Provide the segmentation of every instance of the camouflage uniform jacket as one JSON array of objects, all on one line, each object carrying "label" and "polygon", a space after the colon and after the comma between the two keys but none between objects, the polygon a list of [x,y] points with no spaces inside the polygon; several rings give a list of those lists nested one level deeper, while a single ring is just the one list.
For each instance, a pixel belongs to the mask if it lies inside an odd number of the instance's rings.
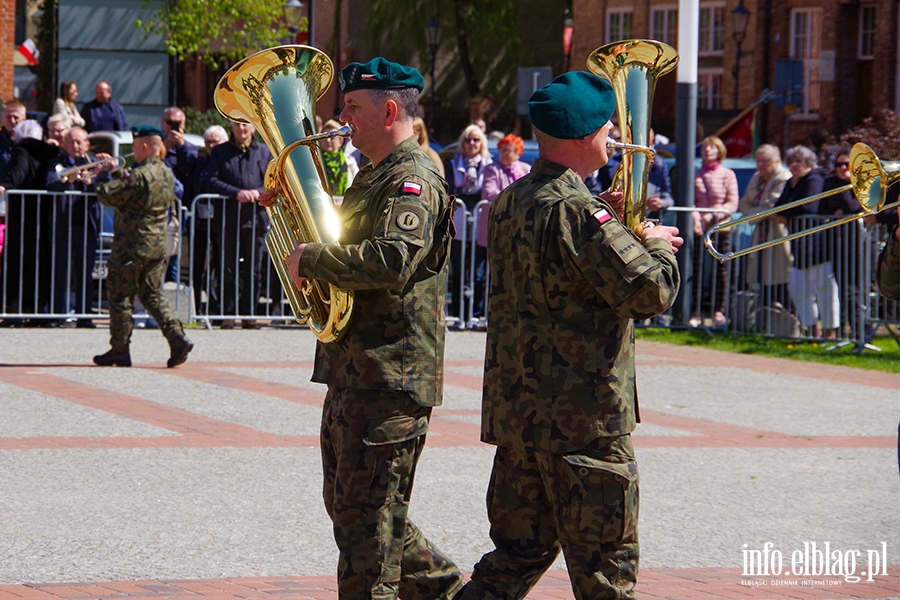
[{"label": "camouflage uniform jacket", "polygon": [[644,244],[618,220],[610,206],[590,193],[582,180],[572,171],[539,158],[530,173],[504,190],[492,205],[489,218],[489,248],[490,284],[482,418],[482,442],[537,452],[570,453],[579,450],[596,438],[629,434],[639,420],[635,379],[633,318],[648,318],[666,310],[673,302],[680,285],[675,256],[667,242],[651,238]]},{"label": "camouflage uniform jacket", "polygon": [[400,144],[375,168],[369,165],[361,169],[346,193],[339,211],[342,227],[339,244],[310,243],[302,255],[298,271],[301,276],[326,281],[354,293],[353,312],[348,330],[339,342],[319,344],[312,380],[340,387],[408,391],[421,406],[439,406],[442,396],[445,316],[444,302],[447,274],[446,264],[451,236],[450,204],[445,181],[439,176],[433,163],[419,148],[415,138],[411,137]]},{"label": "camouflage uniform jacket", "polygon": [[900,244],[895,237],[896,227],[891,230],[885,247],[880,254],[878,264],[878,287],[882,295],[891,300],[900,300]]},{"label": "camouflage uniform jacket", "polygon": [[168,166],[160,159],[154,156],[147,159],[135,167],[111,179],[98,182],[96,187],[98,199],[106,206],[115,208],[114,237],[111,252],[111,263],[123,264],[135,256],[153,260],[163,259],[166,255],[166,234],[167,212],[175,197],[173,175]]}]

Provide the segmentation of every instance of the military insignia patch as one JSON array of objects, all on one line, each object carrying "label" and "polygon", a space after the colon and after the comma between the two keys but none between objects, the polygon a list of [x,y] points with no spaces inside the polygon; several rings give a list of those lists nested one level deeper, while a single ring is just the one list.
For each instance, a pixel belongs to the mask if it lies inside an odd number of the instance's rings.
[{"label": "military insignia patch", "polygon": [[403,193],[410,193],[416,195],[420,195],[422,190],[422,185],[414,182],[409,181],[404,183],[402,189]]},{"label": "military insignia patch", "polygon": [[388,226],[389,232],[394,232],[421,237],[425,223],[425,211],[419,207],[407,205],[396,206],[389,217]]},{"label": "military insignia patch", "polygon": [[405,231],[411,231],[416,229],[419,227],[421,220],[419,216],[415,212],[408,210],[403,212],[396,216],[395,222],[399,228]]},{"label": "military insignia patch", "polygon": [[601,209],[592,214],[596,218],[599,223],[603,224],[613,219],[609,212],[605,209]]},{"label": "military insignia patch", "polygon": [[376,79],[376,75],[374,74],[361,74],[360,76],[360,80],[363,81],[375,81]]}]

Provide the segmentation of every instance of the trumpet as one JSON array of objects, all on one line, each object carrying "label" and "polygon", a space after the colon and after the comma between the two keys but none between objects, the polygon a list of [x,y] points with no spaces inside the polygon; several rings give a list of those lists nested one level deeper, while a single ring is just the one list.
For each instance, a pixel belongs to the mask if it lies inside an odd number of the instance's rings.
[{"label": "trumpet", "polygon": [[[865,143],[857,143],[852,148],[850,154],[850,184],[819,194],[798,200],[736,220],[723,222],[712,227],[704,235],[704,244],[711,255],[721,261],[730,260],[799,238],[833,228],[888,209],[900,206],[900,201],[885,204],[885,193],[888,188],[900,179],[900,161],[880,161],[873,150]],[[735,228],[743,224],[758,221],[798,206],[822,199],[847,191],[852,191],[862,208],[861,212],[839,218],[811,228],[733,252],[721,253],[714,246],[711,240],[713,234],[719,231]]]},{"label": "trumpet", "polygon": [[57,165],[55,169],[58,179],[64,183],[68,183],[72,178],[77,179],[81,179],[81,174],[83,171],[90,170],[99,165],[110,162],[114,162],[116,166],[114,170],[119,170],[125,167],[126,163],[126,158],[132,157],[133,153],[124,155],[111,157],[111,158],[92,161],[82,165],[77,165],[73,167],[66,168],[61,165]]}]

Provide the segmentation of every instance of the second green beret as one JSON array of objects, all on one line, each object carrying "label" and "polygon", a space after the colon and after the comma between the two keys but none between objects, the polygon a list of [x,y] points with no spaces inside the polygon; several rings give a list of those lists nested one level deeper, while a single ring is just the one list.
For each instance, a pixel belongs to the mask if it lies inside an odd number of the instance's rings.
[{"label": "second green beret", "polygon": [[545,134],[560,139],[578,139],[591,134],[607,123],[615,110],[616,103],[615,92],[608,81],[592,73],[584,71],[571,71],[559,76],[545,86],[535,91],[528,102],[529,117],[534,127]]},{"label": "second green beret", "polygon": [[424,89],[424,77],[414,68],[389,61],[381,57],[377,57],[366,63],[355,62],[342,69],[339,75],[338,82],[340,91],[345,94],[358,89],[397,89],[413,87],[420,92]]},{"label": "second green beret", "polygon": [[133,126],[131,130],[133,138],[137,138],[149,136],[159,136],[162,140],[166,137],[159,128],[147,125]]}]

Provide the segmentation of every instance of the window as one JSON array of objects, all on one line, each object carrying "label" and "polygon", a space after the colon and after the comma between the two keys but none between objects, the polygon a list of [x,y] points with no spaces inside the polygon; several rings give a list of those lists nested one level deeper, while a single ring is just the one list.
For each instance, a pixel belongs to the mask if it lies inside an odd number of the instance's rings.
[{"label": "window", "polygon": [[621,9],[609,10],[607,14],[607,43],[633,38],[632,31],[633,14],[632,9]]},{"label": "window", "polygon": [[722,108],[722,81],[723,71],[720,69],[699,69],[698,74],[697,108],[700,110],[717,110]]},{"label": "window", "polygon": [[791,59],[802,60],[804,72],[803,106],[798,114],[817,114],[820,107],[821,92],[819,75],[821,64],[822,12],[821,8],[793,9],[791,16]]},{"label": "window", "polygon": [[657,40],[677,48],[677,8],[671,7],[655,7],[651,13],[651,38]]},{"label": "window", "polygon": [[699,54],[722,54],[724,47],[724,31],[725,9],[725,5],[704,5],[700,7],[699,22],[699,41],[698,48]]},{"label": "window", "polygon": [[875,23],[876,9],[875,5],[861,5],[860,10],[859,42],[858,53],[858,59],[874,59]]}]

